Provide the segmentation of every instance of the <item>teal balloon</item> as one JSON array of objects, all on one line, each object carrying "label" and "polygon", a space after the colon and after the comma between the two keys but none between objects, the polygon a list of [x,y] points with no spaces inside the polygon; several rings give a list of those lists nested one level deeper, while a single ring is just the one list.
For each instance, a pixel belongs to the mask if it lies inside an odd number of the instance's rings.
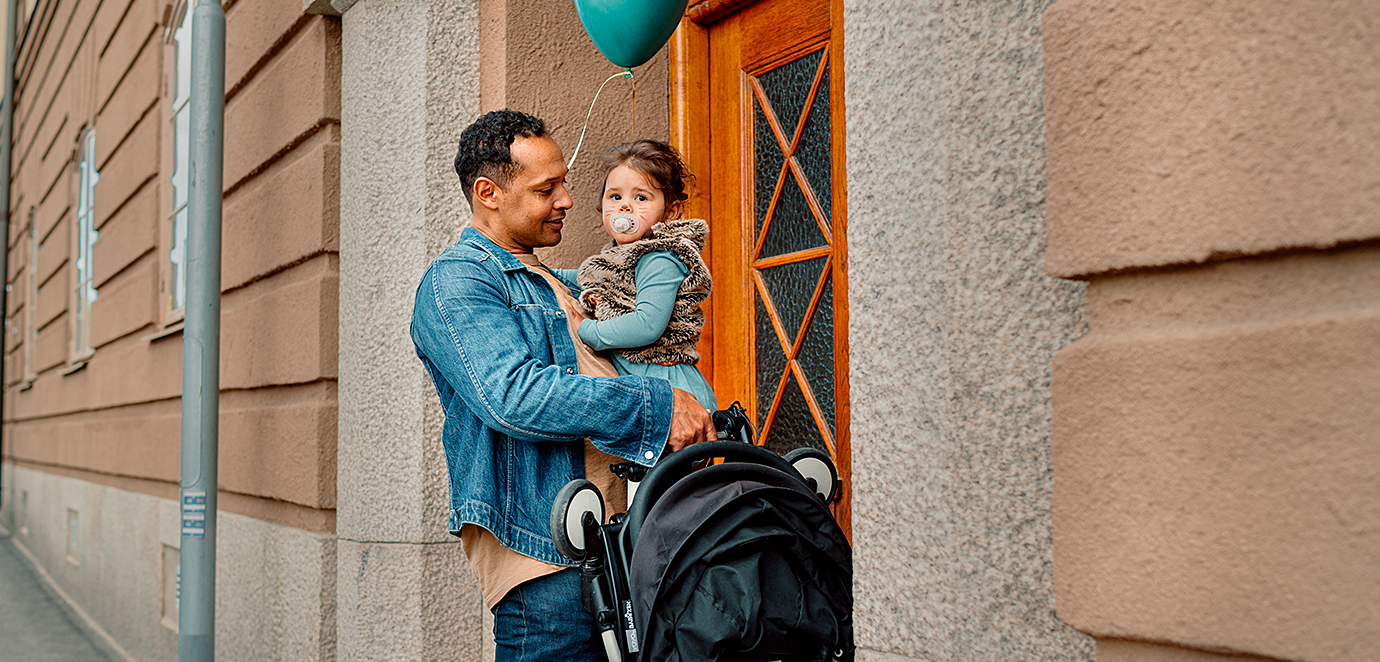
[{"label": "teal balloon", "polygon": [[583,27],[599,51],[611,62],[617,66],[630,69],[648,61],[657,53],[672,35],[685,11],[689,0],[575,0],[576,10]]}]

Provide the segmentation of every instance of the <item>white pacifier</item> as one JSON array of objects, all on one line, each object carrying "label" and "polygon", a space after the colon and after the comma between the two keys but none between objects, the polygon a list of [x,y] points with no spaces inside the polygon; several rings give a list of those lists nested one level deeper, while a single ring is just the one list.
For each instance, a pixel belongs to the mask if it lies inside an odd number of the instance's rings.
[{"label": "white pacifier", "polygon": [[631,214],[625,213],[618,213],[611,218],[610,225],[613,231],[620,234],[628,234],[635,233],[638,228],[637,218]]}]

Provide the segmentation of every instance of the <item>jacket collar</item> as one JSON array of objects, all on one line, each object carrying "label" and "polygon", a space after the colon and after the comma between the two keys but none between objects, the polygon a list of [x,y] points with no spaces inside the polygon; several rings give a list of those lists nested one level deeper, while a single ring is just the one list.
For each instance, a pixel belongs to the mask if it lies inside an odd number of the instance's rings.
[{"label": "jacket collar", "polygon": [[496,260],[502,271],[509,272],[525,269],[527,268],[509,251],[499,246],[472,226],[466,226],[461,232],[461,242],[486,253]]}]

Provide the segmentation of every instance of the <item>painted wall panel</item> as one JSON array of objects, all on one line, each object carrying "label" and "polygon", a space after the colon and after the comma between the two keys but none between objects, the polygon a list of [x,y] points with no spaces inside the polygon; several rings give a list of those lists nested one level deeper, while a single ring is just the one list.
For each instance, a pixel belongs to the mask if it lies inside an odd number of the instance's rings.
[{"label": "painted wall panel", "polygon": [[[150,119],[156,124],[158,115],[156,108],[161,82],[160,65],[160,46],[155,42],[149,42],[142,50],[107,103],[102,106],[95,122],[97,130],[97,163],[104,170],[124,147],[123,143],[130,139],[141,123]],[[157,167],[157,159],[152,163]]]},{"label": "painted wall panel", "polygon": [[293,2],[260,2],[234,3],[226,14],[226,81],[227,91],[235,88],[245,82],[245,77],[255,66],[265,62],[265,58],[278,56],[275,47],[281,48],[285,39],[311,21],[328,19],[315,19],[303,13],[300,7]]},{"label": "painted wall panel", "polygon": [[336,377],[335,349],[337,342],[335,318],[339,289],[336,262],[331,256],[322,256],[284,276],[259,282],[225,297],[222,312],[221,389],[255,388],[277,384],[302,383]]},{"label": "painted wall panel", "polygon": [[318,18],[299,33],[226,105],[225,134],[234,138],[227,141],[225,152],[225,186],[231,189],[294,142],[324,124],[338,123],[339,113],[338,94],[332,95],[327,89],[339,82],[339,28],[330,19]]},{"label": "painted wall panel", "polygon": [[1239,326],[1088,337],[1058,355],[1055,370],[1055,576],[1060,616],[1081,630],[1100,636],[1171,641],[1198,648],[1225,649],[1286,659],[1363,660],[1380,646],[1380,605],[1373,589],[1380,580],[1380,463],[1380,411],[1370,405],[1380,398],[1380,313],[1377,309]]},{"label": "painted wall panel", "polygon": [[[157,3],[152,0],[137,0],[130,7],[130,14],[124,17],[113,35],[96,33],[95,38],[101,49],[97,69],[96,109],[103,114],[125,86],[147,89],[150,78],[154,87],[151,95],[122,93],[137,98],[156,97],[160,79],[158,71],[163,30],[152,10]],[[152,60],[152,73],[140,71],[146,60]],[[100,26],[100,16],[96,23]]]},{"label": "painted wall panel", "polygon": [[98,297],[91,305],[91,342],[93,347],[98,348],[116,339],[141,330],[149,330],[156,319],[156,312],[154,303],[157,299],[159,276],[158,266],[151,255],[146,255],[143,259],[105,283],[98,292]]},{"label": "painted wall panel", "polygon": [[330,130],[316,135],[273,164],[260,175],[227,196],[224,211],[222,287],[235,287],[314,255],[338,250],[339,218],[339,136]]},{"label": "painted wall panel", "polygon": [[94,244],[93,255],[94,282],[97,288],[102,288],[111,277],[129,267],[134,261],[156,249],[158,238],[158,215],[157,186],[149,183],[138,190],[130,200],[107,220],[101,228],[99,240]]},{"label": "painted wall panel", "polygon": [[[113,212],[128,201],[130,197],[158,173],[159,155],[159,135],[158,116],[156,112],[149,112],[140,117],[130,133],[109,158],[100,173],[100,180],[95,189],[94,203],[98,228],[108,220]],[[97,128],[98,146],[103,127],[98,121]],[[99,145],[97,158],[102,158]]]}]

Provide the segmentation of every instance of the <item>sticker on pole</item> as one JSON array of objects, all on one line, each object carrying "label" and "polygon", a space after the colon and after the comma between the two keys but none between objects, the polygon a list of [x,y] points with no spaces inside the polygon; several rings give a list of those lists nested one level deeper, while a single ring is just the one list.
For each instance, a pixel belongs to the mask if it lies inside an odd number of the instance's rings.
[{"label": "sticker on pole", "polygon": [[622,603],[624,626],[624,632],[629,653],[636,653],[640,652],[636,629],[632,603],[630,600],[623,600]]},{"label": "sticker on pole", "polygon": [[202,538],[205,534],[206,494],[204,490],[187,490],[182,493],[181,500],[181,535],[185,537]]}]

